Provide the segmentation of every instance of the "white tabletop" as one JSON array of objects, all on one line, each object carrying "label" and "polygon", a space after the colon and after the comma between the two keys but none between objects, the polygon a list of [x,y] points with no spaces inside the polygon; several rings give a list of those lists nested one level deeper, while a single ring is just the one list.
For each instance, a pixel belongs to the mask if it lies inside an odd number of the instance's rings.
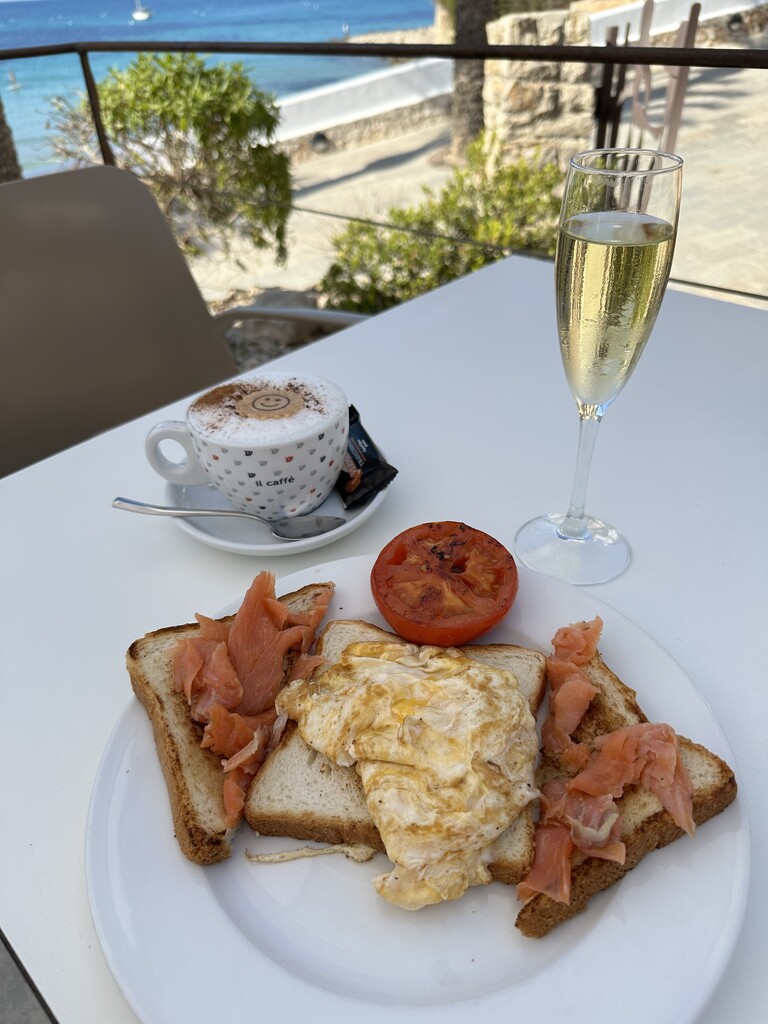
[{"label": "white tabletop", "polygon": [[[516,526],[537,513],[561,509],[567,500],[575,454],[577,417],[561,368],[554,322],[551,265],[514,257],[283,359],[279,365],[329,377],[340,383],[400,472],[381,508],[359,530],[327,548],[275,559],[230,554],[202,545],[172,523],[114,511],[109,504],[117,494],[158,501],[164,488],[143,457],[143,438],[152,422],[182,413],[184,402],[120,428],[1,481],[3,710],[0,870],[0,926],[60,1024],[135,1024],[135,1018],[111,976],[91,921],[84,869],[85,827],[93,782],[109,733],[131,697],[123,656],[128,643],[148,630],[188,620],[196,610],[213,613],[242,595],[255,573],[267,567],[281,575],[328,560],[376,552],[400,529],[428,520],[457,519],[489,532],[511,547]],[[593,465],[587,509],[621,527],[633,543],[633,564],[619,580],[590,590],[624,613],[672,654],[708,701],[734,752],[740,783],[739,799],[748,812],[754,852],[768,849],[768,760],[765,755],[768,697],[765,681],[768,547],[766,464],[768,369],[768,316],[765,312],[669,291],[646,352],[626,390],[605,418]],[[755,854],[745,924],[724,977],[700,1019],[703,1024],[762,1021],[768,1000],[764,928],[768,913],[768,880]]]}]

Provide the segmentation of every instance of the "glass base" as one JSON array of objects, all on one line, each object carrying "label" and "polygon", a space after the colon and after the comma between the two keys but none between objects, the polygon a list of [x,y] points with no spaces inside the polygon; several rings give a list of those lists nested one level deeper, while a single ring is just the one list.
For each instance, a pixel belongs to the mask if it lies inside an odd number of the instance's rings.
[{"label": "glass base", "polygon": [[631,551],[627,540],[614,528],[593,517],[586,517],[587,535],[577,540],[560,535],[559,528],[565,518],[564,513],[554,513],[529,520],[519,529],[514,540],[514,556],[526,567],[576,585],[586,585],[606,582],[615,578],[625,571],[631,561]]}]

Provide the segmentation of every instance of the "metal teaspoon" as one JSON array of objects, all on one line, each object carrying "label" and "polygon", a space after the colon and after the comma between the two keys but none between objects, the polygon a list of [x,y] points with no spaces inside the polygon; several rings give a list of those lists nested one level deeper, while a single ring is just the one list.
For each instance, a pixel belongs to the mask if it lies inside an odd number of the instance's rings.
[{"label": "metal teaspoon", "polygon": [[123,497],[116,497],[111,504],[115,508],[151,515],[191,518],[210,516],[238,517],[257,521],[268,527],[275,537],[285,540],[295,540],[318,536],[336,529],[347,523],[344,518],[334,516],[307,514],[275,520],[267,520],[253,513],[231,509],[194,509],[183,507],[154,505]]}]

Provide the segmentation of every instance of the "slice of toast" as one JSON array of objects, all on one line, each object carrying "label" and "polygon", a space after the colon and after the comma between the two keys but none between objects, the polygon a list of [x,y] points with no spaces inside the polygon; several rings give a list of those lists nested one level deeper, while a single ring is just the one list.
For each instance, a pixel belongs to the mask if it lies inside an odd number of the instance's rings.
[{"label": "slice of toast", "polygon": [[[308,746],[291,723],[278,747],[271,754],[252,786],[244,810],[246,820],[258,834],[329,843],[362,843],[378,850],[385,848],[370,817],[360,779],[354,768],[340,767]],[[467,645],[460,650],[469,657],[514,672],[534,715],[543,697],[546,677],[546,658],[537,651],[506,644]],[[496,879],[511,883],[518,882],[528,870],[533,856],[533,813],[530,804],[495,842],[491,874]],[[331,664],[338,661],[344,649],[353,642],[405,642],[395,635],[363,621],[336,620],[329,623],[318,638],[316,649]]]},{"label": "slice of toast", "polygon": [[[521,932],[528,937],[543,937],[557,925],[583,911],[594,894],[608,888],[639,863],[646,854],[685,835],[665,810],[656,796],[640,786],[630,787],[617,802],[622,820],[622,839],[626,847],[626,859],[624,864],[578,855],[573,862],[570,904],[559,903],[540,893],[528,901],[519,912],[516,923]],[[636,692],[623,683],[605,664],[598,652],[584,670],[598,690],[573,737],[577,741],[591,745],[598,736],[617,729],[649,721],[636,701]],[[725,762],[705,748],[679,735],[680,755],[689,775],[693,790],[693,818],[698,826],[719,813],[734,800],[737,788],[733,772]],[[539,785],[556,776],[567,774],[555,756],[544,754],[538,775]]]},{"label": "slice of toast", "polygon": [[[222,789],[224,778],[220,757],[201,747],[202,727],[193,721],[185,696],[175,691],[173,683],[173,653],[178,640],[198,635],[199,625],[195,623],[156,630],[135,641],[128,650],[126,660],[133,690],[148,713],[160,762],[168,789],[176,837],[183,852],[193,862],[203,865],[215,863],[231,855],[231,840],[235,830],[226,826]],[[312,610],[318,593],[334,586],[330,583],[317,583],[282,597],[281,601],[298,613]],[[284,658],[284,678],[288,673],[298,653],[291,651]],[[233,621],[233,614],[222,621]]]}]

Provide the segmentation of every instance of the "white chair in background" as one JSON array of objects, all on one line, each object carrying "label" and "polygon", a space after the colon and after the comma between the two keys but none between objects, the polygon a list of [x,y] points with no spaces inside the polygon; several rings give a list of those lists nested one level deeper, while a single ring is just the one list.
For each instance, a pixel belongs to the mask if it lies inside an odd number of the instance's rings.
[{"label": "white chair in background", "polygon": [[[618,66],[616,73],[616,85],[609,91],[604,84],[600,102],[603,106],[603,120],[598,126],[598,145],[653,148],[661,151],[674,152],[681,121],[690,68],[663,66],[663,48],[660,47],[659,67],[666,77],[663,100],[653,114],[650,109],[654,105],[652,67],[646,65]],[[610,46],[618,45],[652,47],[651,28],[654,12],[654,0],[646,0],[641,12],[638,38],[629,43],[629,26],[625,30],[624,43],[619,43],[619,25],[611,26],[606,35],[606,43]],[[688,19],[679,25],[671,46],[677,48],[693,48],[701,9],[700,2],[691,6]],[[627,102],[629,106],[629,115],[624,122],[622,115]],[[625,84],[627,69],[629,82]]]}]

